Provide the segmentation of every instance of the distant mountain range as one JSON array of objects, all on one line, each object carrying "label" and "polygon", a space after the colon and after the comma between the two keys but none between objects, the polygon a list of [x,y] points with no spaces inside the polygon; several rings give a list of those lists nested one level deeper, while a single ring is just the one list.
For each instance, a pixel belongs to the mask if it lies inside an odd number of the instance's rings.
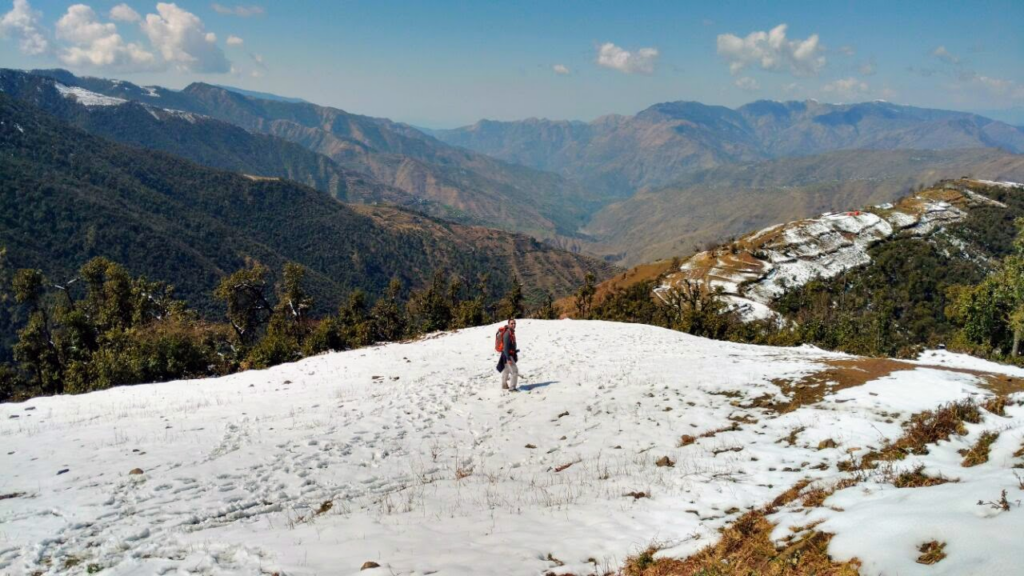
[{"label": "distant mountain range", "polygon": [[310,284],[323,310],[333,310],[349,291],[360,287],[372,295],[381,293],[392,276],[401,279],[407,288],[422,286],[438,271],[474,281],[479,273],[490,273],[492,293],[502,295],[516,275],[523,281],[527,298],[539,302],[547,292],[566,294],[578,286],[589,271],[603,277],[611,271],[607,265],[587,257],[556,250],[526,236],[437,220],[398,208],[348,205],[312,188],[288,180],[252,177],[202,166],[166,153],[118,144],[82,131],[33,105],[10,97],[5,88],[0,94],[0,245],[9,250],[5,266],[40,268],[56,281],[67,280],[89,257],[104,256],[121,263],[133,273],[175,284],[178,295],[208,314],[218,310],[210,293],[221,276],[242,266],[250,256],[278,271],[288,260],[308,267]]},{"label": "distant mountain range", "polygon": [[895,200],[921,185],[928,185],[940,179],[965,176],[993,180],[1024,181],[1024,156],[993,149],[968,149],[964,150],[843,150],[818,155],[786,158],[751,163],[722,165],[714,168],[689,172],[671,185],[642,190],[626,200],[606,207],[594,215],[586,230],[593,244],[583,247],[592,252],[607,255],[617,263],[629,265],[677,256],[686,256],[710,243],[716,243],[737,235],[778,223]]},{"label": "distant mountain range", "polygon": [[453,222],[521,232],[568,251],[593,253],[622,266],[691,253],[695,248],[758,227],[869,203],[890,201],[918,185],[966,175],[986,179],[1024,180],[1024,129],[973,114],[895,105],[882,101],[842,105],[805,102],[759,101],[734,109],[691,102],[660,103],[632,116],[607,116],[589,123],[531,119],[515,122],[483,122],[453,130],[422,131],[404,124],[271,95],[196,83],[180,91],[70,74],[64,70],[20,71],[0,70],[0,89],[90,133],[127,144],[165,152],[214,168],[304,183],[351,204],[391,204]]},{"label": "distant mountain range", "polygon": [[214,86],[249,97],[253,98],[277,101],[293,103],[308,103],[308,101],[301,98],[280,96],[275,94],[264,92],[248,90],[230,86],[215,84]]},{"label": "distant mountain range", "polygon": [[469,127],[433,132],[440,140],[504,160],[558,173],[614,197],[628,197],[638,189],[668,185],[684,177],[687,172],[728,164],[816,154],[845,149],[891,150],[896,149],[931,149],[1000,148],[1010,152],[1024,152],[1024,129],[973,114],[902,106],[880,101],[841,105],[820,103],[816,101],[793,102],[758,101],[735,109],[692,102],[659,103],[633,116],[607,116],[589,123],[532,119],[514,122],[481,121]]},{"label": "distant mountain range", "polygon": [[39,70],[31,73],[52,78],[64,86],[80,88],[103,96],[137,102],[164,109],[198,114],[235,125],[254,133],[272,135],[301,145],[328,158],[341,167],[368,175],[380,183],[403,191],[427,203],[444,205],[451,216],[462,216],[462,221],[529,233],[540,238],[574,235],[590,214],[605,203],[603,198],[558,175],[508,163],[484,155],[448,145],[409,126],[388,120],[352,114],[333,108],[304,103],[248,97],[238,92],[202,83],[195,83],[180,91],[154,87],[142,87],[122,81],[76,76],[64,70]]}]

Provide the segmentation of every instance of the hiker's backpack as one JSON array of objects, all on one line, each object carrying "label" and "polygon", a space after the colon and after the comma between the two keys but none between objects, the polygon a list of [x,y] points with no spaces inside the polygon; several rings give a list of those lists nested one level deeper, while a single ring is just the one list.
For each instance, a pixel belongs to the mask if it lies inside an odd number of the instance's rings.
[{"label": "hiker's backpack", "polygon": [[504,339],[504,335],[507,329],[507,326],[503,326],[498,329],[495,338],[495,351],[500,353],[503,352]]}]

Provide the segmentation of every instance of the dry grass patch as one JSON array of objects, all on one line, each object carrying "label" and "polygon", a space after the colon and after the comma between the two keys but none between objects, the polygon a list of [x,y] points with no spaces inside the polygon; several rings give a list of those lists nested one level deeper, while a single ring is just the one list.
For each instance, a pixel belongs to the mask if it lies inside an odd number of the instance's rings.
[{"label": "dry grass patch", "polygon": [[723,531],[720,541],[685,559],[659,558],[653,557],[659,549],[657,545],[629,558],[622,572],[623,576],[813,576],[856,576],[861,563],[855,559],[848,562],[835,562],[827,555],[827,547],[832,535],[814,530],[815,523],[795,530],[778,545],[771,538],[775,525],[767,517],[781,507],[801,499],[804,507],[820,507],[826,498],[836,491],[855,485],[860,478],[846,478],[828,487],[818,487],[805,492],[812,480],[804,479],[776,497],[773,501],[762,509],[746,513]]},{"label": "dry grass patch", "polygon": [[1005,409],[1009,402],[1008,397],[1004,395],[997,395],[985,401],[981,406],[991,413],[1002,417],[1006,417]]},{"label": "dry grass patch", "polygon": [[896,371],[918,369],[917,365],[889,359],[869,358],[822,360],[823,369],[796,379],[776,379],[772,381],[788,399],[780,402],[759,398],[758,407],[766,408],[781,413],[791,412],[801,407],[818,403],[828,395],[849,388],[856,387],[889,375]]},{"label": "dry grass patch", "polygon": [[741,575],[778,576],[857,576],[860,565],[858,560],[842,563],[833,561],[827,554],[827,548],[832,535],[811,530],[782,547],[777,547],[771,538],[774,526],[766,517],[766,511],[752,511],[744,515],[723,532],[719,542],[686,559],[653,558],[657,548],[651,548],[629,559],[623,571],[624,576],[710,576]]},{"label": "dry grass patch", "polygon": [[861,469],[874,468],[879,461],[890,461],[903,460],[908,454],[923,455],[928,453],[927,445],[947,440],[954,435],[963,435],[967,433],[965,423],[979,423],[981,419],[980,409],[972,400],[969,399],[947,404],[934,411],[927,411],[913,416],[905,425],[905,432],[900,438],[887,444],[878,451],[872,451],[863,457],[858,467]]},{"label": "dry grass patch", "polygon": [[689,435],[682,435],[678,443],[678,447],[683,447],[691,445],[696,442],[696,437]]},{"label": "dry grass patch", "polygon": [[717,434],[725,432],[737,431],[741,429],[740,425],[734,421],[728,426],[708,431],[701,434],[698,438],[711,438],[716,436]]},{"label": "dry grass patch", "polygon": [[959,452],[964,458],[962,462],[962,466],[967,467],[972,467],[988,462],[991,445],[999,438],[999,433],[989,431],[983,433],[975,444],[970,449],[960,450]]},{"label": "dry grass patch", "polygon": [[916,561],[920,564],[931,565],[940,561],[946,557],[944,550],[946,543],[933,540],[923,544],[917,549],[921,553]]},{"label": "dry grass patch", "polygon": [[960,480],[947,478],[940,474],[937,476],[931,476],[924,474],[924,465],[920,465],[913,469],[894,473],[890,481],[896,488],[911,488],[930,487],[952,482],[957,482]]},{"label": "dry grass patch", "polygon": [[804,507],[809,508],[820,507],[824,505],[825,500],[835,492],[854,486],[860,482],[861,477],[850,477],[839,480],[831,486],[814,488],[803,494],[801,503]]},{"label": "dry grass patch", "polygon": [[794,379],[776,379],[772,381],[788,399],[780,402],[769,396],[757,397],[748,407],[762,408],[781,413],[785,413],[819,402],[829,395],[848,388],[856,387],[887,376],[895,372],[920,369],[932,369],[971,375],[978,378],[982,387],[997,395],[986,403],[985,408],[1002,416],[1008,401],[1006,397],[1010,394],[1024,391],[1024,379],[982,371],[942,366],[920,365],[902,361],[882,358],[827,359],[821,362],[822,370]]}]

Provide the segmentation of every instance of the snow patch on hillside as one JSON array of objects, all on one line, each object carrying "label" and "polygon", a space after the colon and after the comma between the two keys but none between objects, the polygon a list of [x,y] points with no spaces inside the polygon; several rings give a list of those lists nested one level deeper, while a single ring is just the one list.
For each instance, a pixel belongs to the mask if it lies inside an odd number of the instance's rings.
[{"label": "snow patch on hillside", "polygon": [[668,275],[656,292],[661,295],[683,281],[695,282],[709,290],[720,290],[730,307],[740,311],[744,321],[778,317],[770,308],[772,302],[789,291],[816,279],[827,279],[870,262],[869,248],[879,242],[899,235],[928,236],[966,218],[970,206],[987,205],[1006,208],[1004,204],[968,189],[975,181],[967,180],[948,183],[942,187],[923,191],[894,203],[881,204],[864,211],[824,214],[819,217],[771,226],[716,249],[699,253],[683,262],[676,273]]},{"label": "snow patch on hillside", "polygon": [[85,106],[114,106],[122,104],[127,101],[120,98],[112,97],[93,92],[80,87],[72,87],[66,86],[60,83],[53,84],[64,98],[72,99]]},{"label": "snow patch on hillside", "polygon": [[[196,572],[215,574],[355,574],[366,560],[383,566],[366,574],[480,574],[603,573],[655,540],[668,545],[662,553],[683,557],[715,541],[721,528],[805,478],[828,483],[843,476],[836,464],[897,436],[909,415],[963,397],[988,395],[974,375],[948,369],[972,360],[952,355],[921,358],[942,367],[897,370],[858,387],[825,394],[820,402],[783,414],[755,406],[754,399],[783,398],[779,382],[794,382],[845,356],[809,348],[771,348],[710,341],[650,326],[580,321],[523,321],[520,326],[522,393],[501,394],[492,348],[494,326],[307,359],[297,363],[220,378],[130,387],[0,406],[0,496],[0,532],[0,574],[59,574],[67,564],[103,569],[109,575]],[[1005,432],[996,457],[941,492],[849,489],[832,497],[846,512],[822,509],[838,555],[856,555],[875,573],[930,574],[934,569],[916,564],[915,542],[926,533],[954,541],[942,566],[949,573],[1001,573],[1024,552],[1004,540],[1024,529],[1024,509],[995,515],[973,503],[997,496],[996,487],[1016,490],[1007,451],[1024,430],[1024,409],[1012,405],[1008,418],[985,418]],[[947,471],[951,457],[945,448],[914,460]],[[772,521],[801,523],[809,512],[787,506]],[[894,537],[880,542],[878,517]],[[949,449],[974,440],[980,426]],[[655,465],[665,455],[673,466]],[[914,500],[904,511],[900,497]],[[818,449],[829,438],[836,447]]]}]

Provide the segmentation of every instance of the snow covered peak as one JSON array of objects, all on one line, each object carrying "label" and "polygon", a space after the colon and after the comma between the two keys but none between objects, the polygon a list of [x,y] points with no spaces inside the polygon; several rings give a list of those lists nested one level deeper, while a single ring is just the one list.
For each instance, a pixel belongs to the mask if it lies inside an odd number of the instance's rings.
[{"label": "snow covered peak", "polygon": [[[668,547],[661,554],[687,556],[712,542],[747,509],[762,506],[804,478],[825,485],[849,476],[836,465],[901,434],[901,424],[914,413],[969,396],[985,397],[984,371],[1004,372],[1004,380],[1024,377],[1024,371],[937,352],[916,364],[853,358],[809,348],[771,348],[712,341],[649,326],[600,322],[523,320],[518,327],[522,392],[502,394],[494,367],[493,326],[311,358],[292,364],[220,378],[119,388],[85,395],[35,399],[23,404],[0,404],[3,467],[0,480],[0,574],[59,573],[70,561],[111,574],[162,574],[188,571],[215,574],[355,574],[367,560],[383,567],[366,574],[476,574],[605,573],[656,539]],[[945,573],[995,573],[1020,558],[1011,542],[1024,528],[1024,513],[990,511],[974,504],[1016,484],[1009,469],[1024,426],[1024,407],[1009,405],[1006,417],[988,416],[967,435],[905,462],[961,480],[933,489],[904,490],[873,481],[835,494],[841,505],[809,509],[787,505],[771,517],[782,533],[817,518],[828,523],[837,557],[858,557],[869,574],[929,574],[929,568],[915,563],[919,543],[939,537],[950,542]],[[956,451],[993,426],[1003,431],[987,465],[959,469]],[[846,369],[862,384],[824,385],[819,373],[840,377]],[[804,403],[791,404],[793,387],[820,386]],[[885,531],[867,519],[885,517]]]},{"label": "snow covered peak", "polygon": [[75,100],[79,103],[86,106],[114,106],[122,104],[126,102],[124,99],[108,96],[93,92],[80,87],[71,87],[58,83],[54,83],[55,88],[60,92],[63,97]]}]

